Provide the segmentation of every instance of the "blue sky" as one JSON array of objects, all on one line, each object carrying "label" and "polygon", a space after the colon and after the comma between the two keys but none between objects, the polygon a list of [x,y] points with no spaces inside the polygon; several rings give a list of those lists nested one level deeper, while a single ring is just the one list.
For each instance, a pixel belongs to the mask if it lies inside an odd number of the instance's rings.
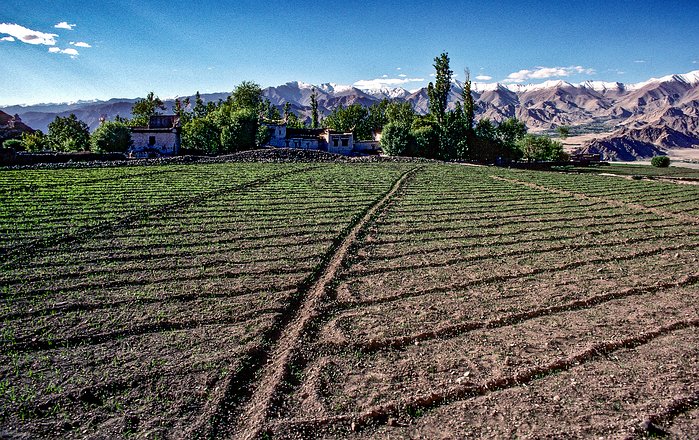
[{"label": "blue sky", "polygon": [[433,58],[444,50],[450,54],[452,69],[462,77],[466,66],[479,81],[536,83],[551,79],[638,82],[648,78],[699,70],[699,4],[696,0],[656,1],[484,1],[327,1],[323,2],[263,0],[219,1],[135,1],[121,0],[97,2],[53,0],[4,0],[0,9],[0,105],[144,96],[150,89],[162,97],[190,95],[196,91],[209,92],[231,91],[242,80],[253,80],[265,87],[296,80],[317,84],[327,82],[368,86],[401,86],[409,90],[421,87],[431,79]]}]

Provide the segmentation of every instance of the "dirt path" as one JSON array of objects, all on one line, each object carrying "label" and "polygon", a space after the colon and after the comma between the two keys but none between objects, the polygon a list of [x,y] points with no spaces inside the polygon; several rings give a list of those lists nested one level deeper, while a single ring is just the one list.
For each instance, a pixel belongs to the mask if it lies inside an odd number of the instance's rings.
[{"label": "dirt path", "polygon": [[577,199],[583,200],[587,200],[604,203],[615,207],[628,208],[639,211],[649,212],[667,218],[672,218],[696,224],[699,224],[699,218],[689,215],[680,213],[676,213],[656,208],[634,203],[630,203],[617,200],[587,195],[586,194],[552,188],[536,184],[531,182],[514,179],[505,178],[491,175],[492,179],[520,185],[534,189],[560,195],[571,196]]},{"label": "dirt path", "polygon": [[316,317],[323,302],[328,287],[333,280],[348,252],[360,233],[383,207],[387,205],[394,196],[402,187],[420,168],[415,168],[402,175],[382,198],[376,201],[346,233],[330,256],[314,282],[310,285],[293,317],[282,330],[266,363],[258,373],[259,379],[247,403],[236,418],[240,423],[231,433],[236,438],[255,439],[264,431],[270,409],[279,390],[289,373],[288,369],[300,347],[303,336],[312,320]]}]

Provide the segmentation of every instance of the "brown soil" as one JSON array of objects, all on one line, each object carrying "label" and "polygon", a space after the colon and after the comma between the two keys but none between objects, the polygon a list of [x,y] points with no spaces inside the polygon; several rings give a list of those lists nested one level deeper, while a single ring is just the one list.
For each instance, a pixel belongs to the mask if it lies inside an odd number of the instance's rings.
[{"label": "brown soil", "polygon": [[327,193],[323,204],[313,187],[331,183],[321,169],[288,175],[300,193],[285,199],[273,181],[252,185],[249,194],[222,195],[131,223],[130,231],[91,231],[89,241],[74,237],[8,263],[0,280],[7,289],[2,305],[1,405],[0,436],[43,438],[362,438],[640,438],[659,435],[695,439],[699,431],[699,221],[694,209],[699,196],[695,188],[669,185],[657,194],[632,181],[591,176],[562,177],[549,185],[539,174],[430,164],[392,165],[392,175],[343,200]]}]

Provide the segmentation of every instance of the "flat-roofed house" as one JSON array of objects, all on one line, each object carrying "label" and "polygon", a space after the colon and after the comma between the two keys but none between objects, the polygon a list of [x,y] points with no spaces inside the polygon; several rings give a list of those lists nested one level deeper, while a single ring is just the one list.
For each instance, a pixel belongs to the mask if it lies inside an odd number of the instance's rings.
[{"label": "flat-roofed house", "polygon": [[175,115],[155,115],[150,117],[149,122],[147,127],[134,127],[131,129],[132,145],[128,152],[129,156],[134,157],[150,157],[173,156],[179,154],[181,143],[181,130],[179,117]]}]

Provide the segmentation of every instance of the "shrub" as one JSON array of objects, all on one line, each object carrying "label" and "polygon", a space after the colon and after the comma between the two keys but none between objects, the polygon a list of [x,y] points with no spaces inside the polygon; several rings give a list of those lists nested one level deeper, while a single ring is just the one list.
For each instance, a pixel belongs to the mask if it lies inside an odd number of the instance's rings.
[{"label": "shrub", "polygon": [[131,133],[130,128],[124,123],[116,121],[108,121],[100,125],[91,135],[91,143],[93,151],[102,152],[125,152],[132,146]]},{"label": "shrub", "polygon": [[5,149],[18,151],[23,149],[21,141],[17,139],[8,139],[7,141],[6,139],[2,145],[2,147]]},{"label": "shrub", "polygon": [[651,162],[652,166],[657,167],[669,167],[670,163],[671,162],[669,157],[667,156],[657,156],[652,158]]}]

